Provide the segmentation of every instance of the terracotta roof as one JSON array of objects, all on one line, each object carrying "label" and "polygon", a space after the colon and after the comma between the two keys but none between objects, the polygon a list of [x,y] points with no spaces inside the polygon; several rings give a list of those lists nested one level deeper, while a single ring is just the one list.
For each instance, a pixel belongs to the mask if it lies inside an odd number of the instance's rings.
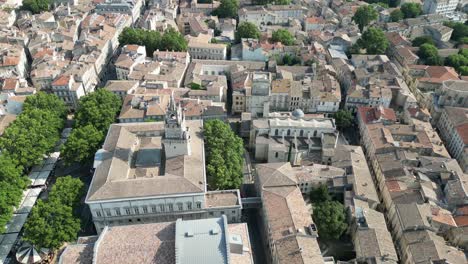
[{"label": "terracotta roof", "polygon": [[424,70],[426,74],[426,76],[419,78],[419,81],[424,82],[442,83],[443,81],[450,80],[458,80],[459,76],[455,69],[451,67],[441,66],[416,65],[410,65],[410,69],[420,70]]},{"label": "terracotta roof", "polygon": [[461,227],[468,226],[468,215],[463,215],[461,216],[455,216],[454,219],[458,227]]},{"label": "terracotta roof", "polygon": [[387,120],[396,121],[396,115],[393,109],[389,108],[377,107],[358,107],[358,112],[361,118],[365,124],[366,124],[381,120],[381,118]]},{"label": "terracotta roof", "polygon": [[4,80],[3,86],[1,90],[5,91],[8,90],[15,90],[16,88],[16,87],[18,80],[13,78],[8,78]]},{"label": "terracotta roof", "polygon": [[55,80],[54,81],[52,84],[54,86],[64,86],[68,85],[68,84],[70,80],[70,76],[68,75],[61,75],[60,77]]}]

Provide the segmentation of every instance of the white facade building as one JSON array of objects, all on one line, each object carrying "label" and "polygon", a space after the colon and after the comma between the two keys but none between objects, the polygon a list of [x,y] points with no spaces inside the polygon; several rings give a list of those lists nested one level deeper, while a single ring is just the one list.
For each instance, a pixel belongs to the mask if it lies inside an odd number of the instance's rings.
[{"label": "white facade building", "polygon": [[218,217],[225,214],[229,222],[240,222],[242,207],[238,190],[232,190],[208,192],[206,183],[204,143],[201,133],[202,121],[186,121],[180,107],[176,107],[173,98],[167,113],[165,122],[157,122],[113,124],[110,128],[102,149],[96,153],[94,166],[96,170],[85,201],[89,206],[93,216],[93,220],[99,234],[106,225],[123,225],[127,224],[172,221],[179,218],[186,219],[196,219]]},{"label": "white facade building", "polygon": [[423,6],[423,12],[426,14],[435,14],[433,13],[442,14],[451,14],[455,11],[457,7],[460,2],[460,0],[425,0]]}]

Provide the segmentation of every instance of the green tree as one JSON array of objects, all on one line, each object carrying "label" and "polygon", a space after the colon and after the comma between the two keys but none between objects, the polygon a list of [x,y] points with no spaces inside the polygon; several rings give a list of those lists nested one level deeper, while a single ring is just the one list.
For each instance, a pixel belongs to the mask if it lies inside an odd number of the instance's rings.
[{"label": "green tree", "polygon": [[21,190],[26,188],[30,180],[23,174],[23,167],[17,164],[17,162],[6,154],[2,154],[0,157],[0,182],[4,182],[11,186]]},{"label": "green tree", "polygon": [[98,89],[98,90],[85,96],[80,99],[78,109],[75,116],[75,127],[81,127],[85,126],[89,124],[94,126],[98,130],[102,132],[104,136],[107,130],[111,124],[115,121],[116,114],[120,111],[121,103],[120,97],[104,89]]},{"label": "green tree", "polygon": [[456,69],[460,68],[462,66],[467,66],[468,64],[468,58],[460,54],[452,54],[454,55],[449,55],[445,60],[445,65],[450,66]]},{"label": "green tree", "polygon": [[459,69],[459,74],[463,76],[468,76],[468,66],[461,66]]},{"label": "green tree", "polygon": [[28,96],[25,101],[23,105],[23,111],[27,112],[33,109],[38,109],[47,110],[52,112],[56,115],[60,117],[65,118],[68,110],[64,102],[54,94],[48,94],[44,92],[39,92],[32,96]]},{"label": "green tree", "polygon": [[437,48],[433,45],[427,43],[422,45],[421,45],[418,52],[418,55],[423,62],[428,65],[442,65],[443,63],[442,59],[441,58],[438,54],[438,52]]},{"label": "green tree", "polygon": [[260,32],[256,25],[250,22],[241,22],[239,25],[235,34],[236,41],[239,42],[240,42],[242,38],[251,38],[258,39],[260,36]]},{"label": "green tree", "polygon": [[351,112],[346,110],[339,110],[339,111],[335,113],[333,117],[334,117],[336,124],[337,127],[342,130],[347,128],[351,126],[353,122],[354,118]]},{"label": "green tree", "polygon": [[79,179],[68,176],[63,177],[59,177],[50,192],[47,200],[38,200],[36,204],[33,208],[24,226],[24,234],[23,239],[30,242],[37,248],[42,248],[57,249],[65,242],[74,241],[80,228],[80,219],[72,211],[78,208],[79,202],[84,190],[84,185]]},{"label": "green tree", "polygon": [[443,24],[453,29],[452,36],[451,34],[451,39],[458,42],[468,37],[468,25],[460,22],[447,22]]},{"label": "green tree", "polygon": [[404,18],[404,16],[403,12],[399,9],[396,9],[390,13],[391,21],[393,22],[397,22]]},{"label": "green tree", "polygon": [[288,30],[284,29],[278,29],[272,33],[272,40],[275,42],[280,42],[285,45],[293,45],[295,41],[295,39],[294,37]]},{"label": "green tree", "polygon": [[50,152],[58,141],[60,137],[59,131],[63,128],[63,119],[46,110],[32,109],[19,116],[5,131],[3,135],[0,139],[0,148],[7,153],[22,166],[27,168],[36,164],[42,160],[44,154]]},{"label": "green tree", "polygon": [[187,42],[183,36],[177,31],[173,28],[172,27],[168,29],[167,29],[163,35],[161,41],[161,49],[164,50],[182,51],[186,51],[188,46]]},{"label": "green tree", "polygon": [[25,10],[31,11],[33,14],[37,14],[41,12],[42,11],[48,11],[51,4],[49,0],[24,0],[22,3],[22,9]]},{"label": "green tree", "polygon": [[242,165],[243,167],[243,142],[231,129],[229,125],[220,120],[209,120],[204,123],[204,129],[205,147],[207,155],[206,163],[208,184],[210,190],[223,189],[228,189],[239,188],[243,180]]},{"label": "green tree", "polygon": [[399,0],[388,0],[388,3],[389,7],[393,7],[394,8],[399,6],[401,1]]},{"label": "green tree", "polygon": [[404,18],[414,18],[418,16],[422,13],[422,9],[420,4],[416,3],[404,3],[400,8],[404,15]]},{"label": "green tree", "polygon": [[323,184],[321,184],[317,187],[313,188],[312,189],[310,193],[310,198],[313,204],[327,201],[331,201],[331,197],[328,190],[327,186]]},{"label": "green tree", "polygon": [[73,129],[69,137],[64,145],[62,146],[61,155],[64,160],[67,164],[71,164],[76,162],[81,163],[85,163],[90,161],[93,159],[94,155],[99,148],[103,141],[104,137],[103,133],[95,128],[94,125],[88,125],[80,127]]},{"label": "green tree", "polygon": [[23,239],[31,243],[37,248],[41,248],[58,249],[65,242],[74,241],[80,228],[80,220],[74,217],[72,207],[60,203],[56,200],[50,200],[46,202],[39,200],[33,208],[24,226],[24,234]]},{"label": "green tree", "polygon": [[370,5],[365,5],[367,6],[362,6],[358,8],[352,19],[358,26],[361,32],[363,32],[364,28],[369,25],[371,21],[376,20],[378,16],[377,11]]},{"label": "green tree", "polygon": [[277,64],[280,65],[286,65],[290,66],[297,65],[301,63],[301,61],[297,56],[286,54],[285,53],[282,57],[278,57],[277,60]]},{"label": "green tree", "polygon": [[84,185],[82,181],[78,178],[74,178],[70,176],[66,176],[62,177],[58,177],[54,185],[53,186],[48,199],[50,201],[56,202],[66,206],[75,207],[75,208],[79,205],[80,199],[84,192]]},{"label": "green tree", "polygon": [[419,47],[424,44],[430,44],[435,46],[435,43],[431,36],[422,36],[415,38],[412,42],[412,46],[415,47]]},{"label": "green tree", "polygon": [[236,0],[221,0],[220,6],[214,11],[213,10],[213,15],[215,15],[221,18],[236,18],[239,7],[239,2]]},{"label": "green tree", "polygon": [[318,227],[318,231],[320,236],[326,239],[339,239],[343,233],[347,230],[348,226],[346,222],[346,216],[344,206],[338,202],[334,201],[324,201],[326,202],[319,203],[314,206],[313,214],[313,218]]},{"label": "green tree", "polygon": [[382,30],[374,27],[370,27],[363,33],[361,37],[357,42],[358,47],[365,49],[367,54],[384,54],[388,48],[389,44],[388,40]]}]

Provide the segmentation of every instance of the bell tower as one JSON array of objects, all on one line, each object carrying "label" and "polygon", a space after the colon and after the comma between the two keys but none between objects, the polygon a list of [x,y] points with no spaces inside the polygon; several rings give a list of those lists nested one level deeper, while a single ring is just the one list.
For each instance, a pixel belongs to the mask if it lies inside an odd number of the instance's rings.
[{"label": "bell tower", "polygon": [[185,115],[180,105],[175,103],[174,95],[171,93],[170,103],[168,108],[166,112],[165,121],[165,131],[163,139],[164,149],[165,147],[165,153],[167,158],[183,155],[190,155],[191,151],[190,146],[190,140],[189,129],[186,125],[185,119]]}]

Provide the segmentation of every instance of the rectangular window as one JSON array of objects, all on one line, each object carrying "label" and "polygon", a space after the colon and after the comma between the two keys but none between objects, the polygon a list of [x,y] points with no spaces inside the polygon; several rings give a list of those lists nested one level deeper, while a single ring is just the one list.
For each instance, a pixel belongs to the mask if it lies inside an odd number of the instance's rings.
[{"label": "rectangular window", "polygon": [[131,213],[130,208],[125,208],[126,215],[130,215]]},{"label": "rectangular window", "polygon": [[181,211],[183,210],[183,204],[182,203],[178,203],[178,210]]},{"label": "rectangular window", "polygon": [[135,214],[139,214],[139,208],[138,207],[134,207],[134,210]]},{"label": "rectangular window", "polygon": [[148,213],[148,207],[147,206],[143,206],[142,209],[143,209],[143,213],[146,214]]},{"label": "rectangular window", "polygon": [[201,202],[197,202],[196,205],[197,209],[201,209]]},{"label": "rectangular window", "polygon": [[160,209],[161,212],[165,212],[165,208],[164,204],[161,204],[159,205]]},{"label": "rectangular window", "polygon": [[100,210],[96,210],[98,211],[95,211],[96,216],[98,217],[102,217],[101,211]]},{"label": "rectangular window", "polygon": [[187,202],[187,208],[188,210],[192,210],[192,203],[191,202]]},{"label": "rectangular window", "polygon": [[107,216],[109,217],[113,215],[111,215],[111,210],[109,209],[105,209],[106,215]]},{"label": "rectangular window", "polygon": [[121,213],[120,208],[115,208],[115,212],[117,216],[121,216]]},{"label": "rectangular window", "polygon": [[152,205],[151,207],[152,213],[157,213],[157,209],[156,205]]},{"label": "rectangular window", "polygon": [[173,204],[171,203],[169,204],[168,205],[168,209],[171,213],[173,210]]}]

